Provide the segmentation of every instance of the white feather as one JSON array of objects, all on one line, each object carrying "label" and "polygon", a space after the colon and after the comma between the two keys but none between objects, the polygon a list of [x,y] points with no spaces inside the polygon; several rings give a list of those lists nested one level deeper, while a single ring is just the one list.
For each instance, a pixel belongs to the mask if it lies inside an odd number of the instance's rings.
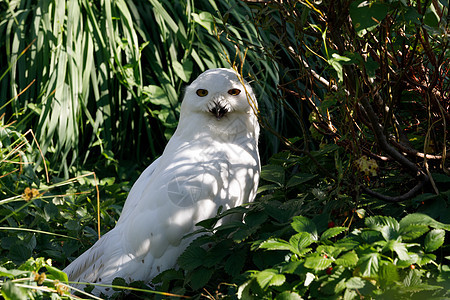
[{"label": "white feather", "polygon": [[[179,124],[176,131],[166,147],[162,156],[151,164],[134,184],[129,194],[120,217],[115,228],[106,234],[88,250],[74,261],[64,270],[68,275],[70,281],[110,284],[115,277],[120,277],[130,282],[138,280],[149,281],[160,272],[176,266],[176,260],[193,238],[182,239],[185,235],[195,230],[195,223],[214,216],[220,206],[228,209],[254,200],[259,179],[260,167],[258,148],[259,125],[255,113],[256,100],[250,86],[243,81],[245,88],[235,72],[229,69],[212,69],[201,74],[187,89],[181,108]],[[112,289],[96,287],[92,293],[97,294],[102,293],[109,295],[113,293]],[[207,95],[202,97],[196,94],[198,89],[207,90]],[[238,89],[242,92],[238,95],[230,95],[230,89]],[[223,115],[217,114],[217,108],[222,112],[227,111]]]}]

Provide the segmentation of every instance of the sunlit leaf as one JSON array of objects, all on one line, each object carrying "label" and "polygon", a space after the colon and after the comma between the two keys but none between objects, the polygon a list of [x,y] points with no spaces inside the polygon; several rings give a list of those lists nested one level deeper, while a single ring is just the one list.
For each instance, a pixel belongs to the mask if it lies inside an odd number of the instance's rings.
[{"label": "sunlit leaf", "polygon": [[400,277],[398,271],[397,266],[390,262],[385,262],[380,266],[379,271],[379,275],[380,281],[384,287],[386,287],[394,282],[399,280]]},{"label": "sunlit leaf", "polygon": [[379,254],[376,252],[370,252],[361,256],[358,265],[359,271],[361,275],[361,276],[368,277],[375,277],[378,275],[379,265]]},{"label": "sunlit leaf", "polygon": [[356,265],[358,261],[358,255],[353,251],[345,253],[337,258],[335,262],[337,266],[338,265],[341,265],[345,267],[356,266]]},{"label": "sunlit leaf", "polygon": [[333,228],[329,228],[321,235],[320,240],[326,240],[334,237],[338,235],[347,230],[347,228],[345,227],[331,227]]},{"label": "sunlit leaf", "polygon": [[257,273],[256,278],[256,279],[258,283],[262,289],[265,289],[271,286],[278,286],[282,285],[285,281],[285,276],[281,274],[280,274],[275,270],[271,269],[267,269]]},{"label": "sunlit leaf", "polygon": [[292,246],[287,242],[283,240],[274,238],[272,238],[270,239],[265,241],[260,244],[258,248],[262,249],[273,250],[289,250],[289,252],[292,248]]},{"label": "sunlit leaf", "polygon": [[317,271],[323,270],[327,268],[331,265],[332,261],[332,260],[323,256],[310,256],[306,258],[305,263],[305,267],[316,270]]},{"label": "sunlit leaf", "polygon": [[386,241],[392,240],[396,240],[398,238],[400,226],[397,220],[396,221],[393,217],[383,216],[376,216],[372,217],[369,217],[365,219],[365,225],[371,229],[374,230],[381,232]]},{"label": "sunlit leaf", "polygon": [[445,235],[445,231],[441,229],[433,229],[426,235],[424,244],[424,248],[426,252],[432,252],[440,248],[444,243]]},{"label": "sunlit leaf", "polygon": [[413,224],[405,226],[401,226],[400,230],[400,234],[402,238],[402,240],[407,241],[413,240],[421,236],[427,232],[429,231],[429,227],[426,225],[414,224]]},{"label": "sunlit leaf", "polygon": [[450,231],[450,225],[448,224],[444,224],[435,220],[429,216],[425,214],[419,213],[411,213],[413,214],[409,214],[403,218],[400,222],[400,227],[405,227],[412,224],[425,225],[438,229],[444,229],[448,231]]},{"label": "sunlit leaf", "polygon": [[279,294],[275,297],[275,300],[299,300],[303,299],[298,293],[291,291],[285,291]]},{"label": "sunlit leaf", "polygon": [[360,277],[352,277],[346,281],[346,287],[352,289],[362,289],[365,285],[366,284],[364,280]]},{"label": "sunlit leaf", "polygon": [[305,232],[310,233],[312,238],[315,240],[319,239],[318,238],[318,234],[316,226],[313,221],[305,217],[301,216],[295,216],[291,225],[298,233]]},{"label": "sunlit leaf", "polygon": [[7,280],[2,284],[1,293],[5,300],[17,300],[26,299],[28,298],[25,289],[21,287],[19,287],[15,284],[9,280]]}]

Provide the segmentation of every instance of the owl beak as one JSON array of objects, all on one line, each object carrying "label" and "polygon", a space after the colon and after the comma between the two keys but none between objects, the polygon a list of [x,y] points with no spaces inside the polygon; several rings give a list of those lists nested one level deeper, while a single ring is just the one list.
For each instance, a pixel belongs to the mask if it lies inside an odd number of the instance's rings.
[{"label": "owl beak", "polygon": [[215,116],[217,120],[220,120],[227,112],[228,114],[228,109],[224,106],[222,106],[220,102],[215,102],[214,104],[209,111],[211,113]]}]

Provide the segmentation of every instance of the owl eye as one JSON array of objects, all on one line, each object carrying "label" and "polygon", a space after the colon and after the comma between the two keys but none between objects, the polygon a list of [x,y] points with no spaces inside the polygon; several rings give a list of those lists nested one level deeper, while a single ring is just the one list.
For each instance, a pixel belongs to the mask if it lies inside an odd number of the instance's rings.
[{"label": "owl eye", "polygon": [[208,95],[208,90],[204,89],[198,89],[196,92],[197,95],[201,97],[203,97],[207,95]]},{"label": "owl eye", "polygon": [[235,96],[240,94],[241,90],[234,88],[236,89],[232,89],[228,90],[228,94]]}]

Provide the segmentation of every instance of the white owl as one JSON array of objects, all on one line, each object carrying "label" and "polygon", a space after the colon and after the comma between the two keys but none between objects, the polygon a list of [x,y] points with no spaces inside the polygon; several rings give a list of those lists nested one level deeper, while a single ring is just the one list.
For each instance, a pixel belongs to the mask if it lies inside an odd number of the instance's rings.
[{"label": "white owl", "polygon": [[[129,282],[138,280],[147,282],[164,270],[175,267],[177,259],[194,237],[182,239],[185,235],[197,229],[195,224],[205,219],[214,217],[219,207],[229,209],[254,200],[259,179],[260,163],[258,148],[259,124],[255,112],[257,108],[256,99],[250,87],[233,69],[210,69],[203,73],[187,87],[181,107],[179,124],[173,136],[168,143],[162,155],[147,168],[132,187],[115,228],[106,234],[89,249],[63,270],[68,274],[69,281],[111,284],[115,277],[120,277]],[[111,288],[95,287],[92,293],[109,295],[113,293]]]}]

